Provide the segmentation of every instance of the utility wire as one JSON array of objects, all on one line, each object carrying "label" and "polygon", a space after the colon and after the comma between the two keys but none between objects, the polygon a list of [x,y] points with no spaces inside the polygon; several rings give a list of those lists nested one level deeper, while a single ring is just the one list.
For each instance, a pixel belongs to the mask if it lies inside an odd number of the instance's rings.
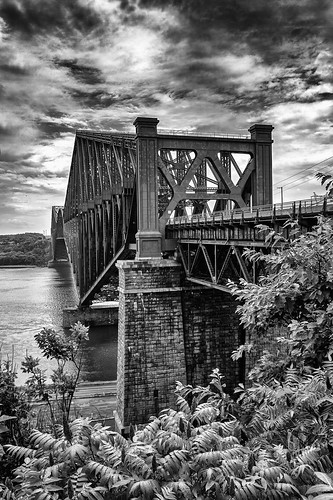
[{"label": "utility wire", "polygon": [[[285,188],[287,186],[291,185],[300,181],[308,182],[309,180],[309,176],[313,177],[319,172],[324,174],[332,172],[333,164],[332,164],[313,172],[309,172],[307,175],[303,176],[298,179],[295,179],[289,182],[284,184],[280,183],[278,183],[282,185],[281,186],[274,188],[277,189],[281,187]],[[325,171],[325,168],[331,169],[326,171]]]},{"label": "utility wire", "polygon": [[[282,186],[282,187],[284,191],[287,191],[295,188],[307,183],[309,183],[309,179],[308,176],[305,178],[298,179],[290,183],[286,184],[288,185]],[[289,187],[284,187],[287,186],[288,186],[289,184]],[[326,172],[321,172],[324,173]],[[276,189],[278,189],[277,187]]]},{"label": "utility wire", "polygon": [[281,182],[284,182],[290,179],[303,173],[308,170],[312,169],[323,163],[328,161],[329,160],[333,160],[333,156],[331,156],[313,165],[311,165],[308,167],[282,180],[284,181]]}]

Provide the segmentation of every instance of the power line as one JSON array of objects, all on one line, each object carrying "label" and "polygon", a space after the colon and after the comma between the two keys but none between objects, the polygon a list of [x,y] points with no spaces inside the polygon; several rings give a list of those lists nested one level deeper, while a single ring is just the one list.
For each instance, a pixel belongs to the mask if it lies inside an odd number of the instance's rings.
[{"label": "power line", "polygon": [[[278,184],[280,185],[274,189],[279,189],[280,187],[284,188],[300,181],[308,182],[309,180],[309,175],[311,175],[316,176],[314,175],[320,172],[321,173],[328,173],[332,171],[325,171],[325,169],[331,169],[333,168],[333,164],[327,165],[324,166],[319,169],[318,168],[314,171],[312,172],[308,172],[305,176],[304,173],[307,169],[308,170],[312,169],[328,160],[333,159],[333,157],[330,157],[323,161],[304,170],[293,175],[288,177],[282,181],[274,184]],[[294,177],[301,175],[302,173],[303,174],[302,176],[289,182],[285,183],[285,181]]]},{"label": "power line", "polygon": [[[300,179],[295,179],[287,183],[283,184],[282,183],[282,187],[285,187],[290,185],[296,182],[304,180],[304,182],[306,182],[308,181],[310,176],[314,178],[315,175],[320,172],[321,173],[328,173],[329,171],[326,172],[325,169],[326,168],[332,169],[333,165],[328,165],[328,166],[316,171],[309,173],[306,175],[299,178]],[[281,184],[280,182],[279,184]],[[278,189],[277,187],[276,189]]]},{"label": "power line", "polygon": [[307,170],[314,168],[319,165],[329,160],[332,160],[333,158],[333,156],[331,156],[321,161],[302,170],[286,178],[281,182],[283,182],[304,172]]}]

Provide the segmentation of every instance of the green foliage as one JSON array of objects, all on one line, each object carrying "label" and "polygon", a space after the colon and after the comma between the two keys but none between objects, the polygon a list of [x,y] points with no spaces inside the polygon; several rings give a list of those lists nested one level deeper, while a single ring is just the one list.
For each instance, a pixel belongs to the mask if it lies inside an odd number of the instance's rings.
[{"label": "green foliage", "polygon": [[333,178],[331,174],[321,173],[317,173],[316,176],[317,179],[321,181],[321,185],[324,186],[325,186],[327,196],[332,196],[333,188]]},{"label": "green foliage", "polygon": [[8,359],[0,363],[0,477],[6,477],[10,475],[13,464],[11,459],[3,451],[3,445],[8,443],[23,444],[30,430],[30,425],[28,417],[30,406],[27,401],[25,393],[23,389],[15,385],[15,381],[17,376],[14,365],[12,360]]},{"label": "green foliage", "polygon": [[[128,440],[100,424],[92,425],[88,419],[79,419],[50,429],[50,433],[35,431],[31,433],[29,446],[6,445],[6,456],[17,461],[13,481],[1,486],[3,498],[35,500],[61,499],[90,500],[115,499],[168,500],[181,499],[260,500],[273,499],[333,500],[333,300],[333,270],[331,260],[333,248],[333,233],[330,223],[323,219],[311,233],[294,235],[292,241],[283,241],[270,232],[268,239],[278,243],[271,254],[248,252],[248,257],[267,269],[258,284],[230,285],[232,291],[240,301],[239,312],[248,337],[248,343],[233,354],[234,360],[243,355],[249,356],[264,336],[279,335],[275,346],[262,355],[252,370],[253,386],[246,388],[240,384],[233,398],[224,392],[223,378],[217,369],[213,371],[208,387],[196,387],[176,383],[177,409],[165,409],[141,429],[130,429]],[[69,388],[68,396],[74,387],[64,375],[63,367],[77,358],[85,334],[79,327],[73,338],[58,337],[53,331],[44,330],[37,338],[44,355],[57,361],[58,367],[54,374],[52,393],[38,370],[38,360],[28,359],[27,366],[31,370],[35,392],[49,400],[50,396]]]},{"label": "green foliage", "polygon": [[[271,332],[277,337],[278,345],[275,352],[271,350],[267,352],[259,369],[261,380],[266,377],[264,363],[270,372],[268,377],[282,379],[287,368],[293,366],[301,372],[306,371],[310,368],[320,368],[332,351],[333,304],[333,261],[331,257],[333,252],[333,229],[329,220],[321,218],[313,231],[303,234],[296,234],[293,226],[294,238],[284,243],[267,254],[250,250],[245,255],[252,261],[259,262],[265,270],[265,274],[260,277],[258,284],[242,282],[240,286],[230,283],[230,289],[240,302],[238,313],[248,335],[248,342],[256,349],[262,338]],[[274,368],[274,360],[278,361]],[[256,373],[255,380],[259,379]]]},{"label": "green foliage", "polygon": [[22,233],[24,234],[0,235],[0,266],[17,265],[27,265],[46,266],[49,259],[50,240],[43,235],[38,233]]},{"label": "green foliage", "polygon": [[22,371],[30,375],[26,383],[28,392],[31,397],[38,398],[46,402],[49,408],[52,423],[54,432],[57,433],[59,418],[56,416],[60,414],[61,421],[68,440],[72,440],[69,429],[69,420],[72,401],[81,371],[84,342],[88,340],[88,334],[89,328],[78,322],[70,329],[69,335],[45,328],[39,333],[35,335],[35,339],[44,356],[49,359],[55,360],[57,365],[51,375],[51,384],[48,385],[44,371],[39,366],[39,359],[31,356],[27,355],[22,363]]},{"label": "green foliage", "polygon": [[[227,499],[311,499],[323,494],[328,495],[332,493],[333,446],[309,426],[294,433],[288,423],[291,417],[281,410],[285,396],[281,393],[279,402],[274,403],[273,389],[267,388],[267,399],[257,407],[258,417],[261,410],[262,423],[254,418],[247,424],[236,418],[237,407],[242,404],[242,399],[236,404],[224,392],[220,373],[214,370],[209,387],[194,387],[177,384],[178,410],[164,410],[141,429],[134,432],[132,438],[127,439],[100,424],[92,425],[88,419],[78,419],[70,424],[71,442],[63,434],[56,437],[49,434],[36,431],[31,434],[29,447],[6,446],[7,454],[20,462],[15,471],[10,491],[13,499],[86,499],[90,500],[115,499]],[[299,397],[294,407],[299,406],[299,414],[295,419],[295,425],[301,426],[303,422],[296,422],[302,407],[309,408],[312,404],[306,400],[306,394],[317,399],[316,409],[323,405],[320,396],[316,397],[316,390],[322,386],[320,381],[309,380],[309,385],[303,388],[303,398]],[[301,444],[301,433],[315,434],[311,443]],[[290,374],[289,387],[293,387],[301,381]],[[277,442],[277,435],[282,431],[287,437],[286,442]],[[268,407],[272,405],[272,413],[268,414]],[[258,397],[254,388],[251,396]],[[187,402],[186,411],[181,410]]]}]

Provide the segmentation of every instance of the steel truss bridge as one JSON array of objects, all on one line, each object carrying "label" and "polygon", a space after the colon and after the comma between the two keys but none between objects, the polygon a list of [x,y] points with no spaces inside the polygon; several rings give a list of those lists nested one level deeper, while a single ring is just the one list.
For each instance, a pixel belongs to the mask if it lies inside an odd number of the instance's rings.
[{"label": "steel truss bridge", "polygon": [[187,280],[228,291],[225,285],[226,279],[241,277],[250,280],[255,279],[254,271],[242,257],[243,247],[265,247],[265,238],[256,226],[264,223],[278,231],[290,216],[297,217],[304,230],[314,225],[320,213],[333,213],[333,207],[324,200],[296,202],[288,206],[272,205],[272,126],[260,124],[250,127],[248,136],[230,136],[215,134],[201,135],[197,134],[168,132],[157,129],[158,119],[138,117],[134,122],[135,130],[134,134],[80,130],[76,134],[64,209],[59,212],[63,218],[65,240],[80,291],[81,306],[88,305],[100,288],[117,274],[116,260],[136,259],[141,260],[167,258],[177,253],[182,262]]}]

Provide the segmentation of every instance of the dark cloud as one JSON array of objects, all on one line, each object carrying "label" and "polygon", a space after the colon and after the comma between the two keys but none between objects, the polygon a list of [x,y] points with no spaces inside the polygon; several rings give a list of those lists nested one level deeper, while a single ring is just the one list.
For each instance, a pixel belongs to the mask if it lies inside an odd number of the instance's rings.
[{"label": "dark cloud", "polygon": [[[216,51],[223,49],[236,50],[240,46],[244,51],[244,43],[262,56],[264,61],[271,64],[275,62],[287,51],[290,57],[299,53],[301,44],[305,40],[313,37],[332,38],[331,20],[328,14],[331,4],[330,0],[275,0],[274,2],[265,0],[160,0],[139,0],[139,6],[147,8],[158,7],[162,9],[170,9],[178,12],[182,19],[177,28],[173,27],[169,33],[171,37],[187,36],[189,43],[189,52],[193,55],[200,57],[205,50]],[[285,46],[287,41],[293,41],[292,45]]]},{"label": "dark cloud", "polygon": [[77,80],[85,84],[90,85],[96,85],[101,83],[104,81],[102,73],[100,70],[94,67],[85,66],[80,64],[75,60],[63,60],[55,59],[54,62],[56,66],[61,67],[68,69],[71,75]]},{"label": "dark cloud", "polygon": [[24,154],[23,155],[21,151],[17,151],[10,149],[11,150],[7,149],[5,151],[2,147],[0,153],[0,165],[2,165],[7,168],[13,167],[13,166],[17,161],[27,159],[30,157],[30,152]]},{"label": "dark cloud", "polygon": [[18,65],[7,63],[2,63],[4,64],[0,64],[0,73],[4,73],[4,78],[9,75],[16,77],[23,77],[29,74],[29,69]]},{"label": "dark cloud", "polygon": [[118,101],[116,97],[111,94],[105,93],[105,91],[97,89],[91,90],[92,91],[81,89],[71,89],[70,91],[73,98],[81,104],[79,105],[89,108],[102,109],[107,108]]},{"label": "dark cloud", "polygon": [[135,12],[137,6],[137,2],[134,0],[120,0],[120,9],[128,13],[132,13]]},{"label": "dark cloud", "polygon": [[66,118],[68,117],[68,113],[65,113],[55,107],[51,107],[45,110],[45,115],[47,116],[55,119]]},{"label": "dark cloud", "polygon": [[0,124],[0,139],[1,141],[6,139],[8,137],[12,136],[14,132],[14,129],[10,127],[6,127]]},{"label": "dark cloud", "polygon": [[333,100],[333,93],[327,92],[323,93],[319,93],[318,95],[318,98],[323,101],[324,100]]},{"label": "dark cloud", "polygon": [[68,126],[66,123],[56,122],[45,120],[37,120],[36,123],[38,130],[40,131],[41,139],[46,138],[48,139],[48,142],[53,140],[59,137],[64,133],[75,133],[75,129],[71,126]]},{"label": "dark cloud", "polygon": [[99,27],[102,23],[102,18],[89,4],[84,5],[77,0],[66,1],[58,0],[2,0],[0,4],[0,15],[6,23],[9,29],[21,34],[26,37],[38,34],[49,34],[53,32],[62,32],[70,35],[73,29],[83,33],[87,33]]}]

